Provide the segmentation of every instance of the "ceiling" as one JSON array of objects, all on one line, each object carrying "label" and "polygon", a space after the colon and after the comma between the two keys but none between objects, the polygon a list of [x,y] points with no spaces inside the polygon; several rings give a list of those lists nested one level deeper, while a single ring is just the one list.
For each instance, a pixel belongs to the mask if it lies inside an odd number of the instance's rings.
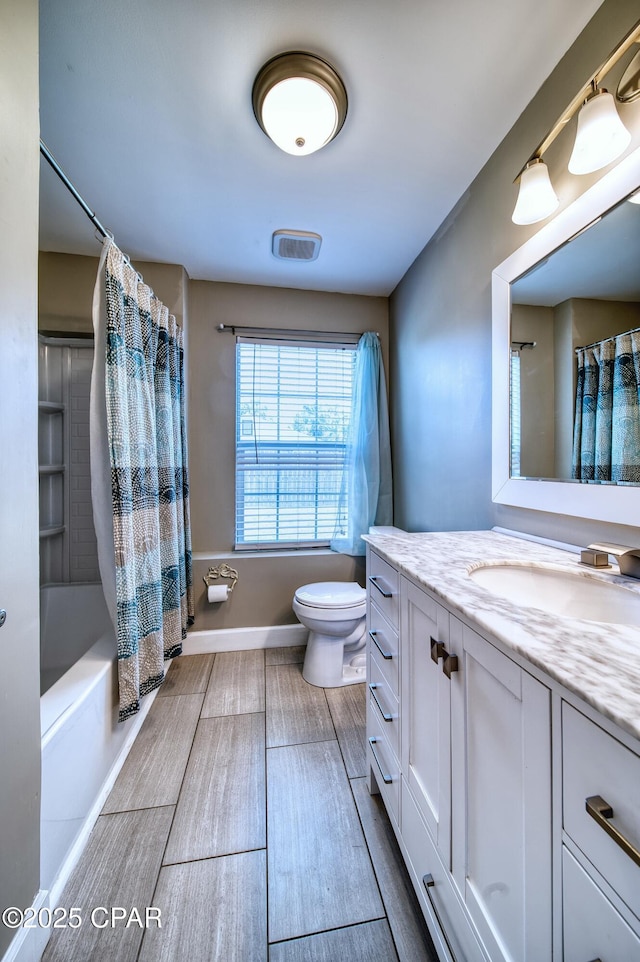
[{"label": "ceiling", "polygon": [[[537,0],[534,11],[528,0],[146,0],[40,0],[41,137],[97,216],[132,259],[182,264],[191,278],[388,296],[600,4],[599,0]],[[292,49],[306,49],[330,61],[342,76],[350,99],[346,123],[335,141],[316,154],[297,158],[284,153],[267,139],[252,114],[251,91],[256,72],[270,57]],[[41,179],[41,249],[95,255],[99,248],[92,225],[44,162]],[[278,261],[271,253],[271,232],[282,229],[310,230],[324,237],[319,259],[311,263]],[[523,160],[535,145],[525,144]]]}]

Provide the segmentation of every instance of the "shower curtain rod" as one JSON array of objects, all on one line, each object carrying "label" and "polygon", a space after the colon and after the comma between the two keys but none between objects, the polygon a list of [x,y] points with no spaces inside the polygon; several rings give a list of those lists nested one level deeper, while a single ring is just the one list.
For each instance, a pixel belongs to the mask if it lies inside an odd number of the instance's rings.
[{"label": "shower curtain rod", "polygon": [[40,152],[45,159],[56,174],[69,191],[91,221],[103,238],[109,237],[113,239],[112,235],[101,223],[64,172],[49,150],[41,138],[40,140]]},{"label": "shower curtain rod", "polygon": [[[227,325],[222,323],[216,326],[216,330],[221,333],[230,333],[243,332],[248,335],[261,336],[268,336],[274,339],[289,339],[297,337],[318,340],[324,338],[332,338],[341,339],[346,342],[351,341],[355,342],[362,336],[362,332],[349,332],[319,331],[296,329],[284,329],[235,325]],[[379,333],[375,332],[379,339]]]},{"label": "shower curtain rod", "polygon": [[628,331],[602,339],[598,341],[574,349],[575,353],[581,350],[592,348],[616,339],[616,338],[636,333],[640,333],[640,327],[637,327]]}]

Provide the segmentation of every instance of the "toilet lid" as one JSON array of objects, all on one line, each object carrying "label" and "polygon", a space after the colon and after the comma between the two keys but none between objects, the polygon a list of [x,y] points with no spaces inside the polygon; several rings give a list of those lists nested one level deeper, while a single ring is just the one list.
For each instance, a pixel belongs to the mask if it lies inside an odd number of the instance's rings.
[{"label": "toilet lid", "polygon": [[319,608],[343,608],[352,607],[364,603],[366,599],[366,590],[356,583],[332,582],[324,582],[305,585],[297,589],[295,596],[300,603]]}]

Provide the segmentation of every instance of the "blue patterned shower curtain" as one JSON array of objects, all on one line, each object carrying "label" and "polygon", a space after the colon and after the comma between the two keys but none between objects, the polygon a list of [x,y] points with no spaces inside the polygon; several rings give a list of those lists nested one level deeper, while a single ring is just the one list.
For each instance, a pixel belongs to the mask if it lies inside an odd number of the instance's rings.
[{"label": "blue patterned shower curtain", "polygon": [[640,330],[635,330],[576,350],[578,367],[574,429],[573,462],[573,478],[584,481],[601,481],[640,483]]},{"label": "blue patterned shower curtain", "polygon": [[92,382],[91,415],[92,490],[100,566],[107,604],[116,628],[121,721],[140,710],[140,698],[161,684],[164,677],[164,660],[180,654],[188,623],[193,620],[193,600],[185,419],[182,333],[173,316],[144,283],[116,245],[107,238],[102,254],[94,296],[95,361]]}]

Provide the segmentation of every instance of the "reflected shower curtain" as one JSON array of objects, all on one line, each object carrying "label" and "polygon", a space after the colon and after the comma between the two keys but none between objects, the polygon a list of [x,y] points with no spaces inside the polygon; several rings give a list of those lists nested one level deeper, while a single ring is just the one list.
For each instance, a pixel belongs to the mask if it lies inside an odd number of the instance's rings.
[{"label": "reflected shower curtain", "polygon": [[577,350],[578,373],[577,381],[572,473],[574,478],[585,481],[640,482],[640,331],[632,331]]},{"label": "reflected shower curtain", "polygon": [[95,364],[92,379],[91,412],[92,492],[100,568],[106,600],[116,629],[121,722],[140,709],[140,697],[162,684],[165,659],[180,654],[188,623],[193,620],[193,602],[184,398],[182,333],[175,320],[111,240],[105,240],[94,295]]},{"label": "reflected shower curtain", "polygon": [[377,334],[367,331],[359,340],[356,352],[350,429],[336,530],[330,546],[333,550],[350,555],[365,555],[365,545],[360,536],[367,533],[371,525],[391,525],[393,515],[391,457],[386,388],[381,350]]}]

